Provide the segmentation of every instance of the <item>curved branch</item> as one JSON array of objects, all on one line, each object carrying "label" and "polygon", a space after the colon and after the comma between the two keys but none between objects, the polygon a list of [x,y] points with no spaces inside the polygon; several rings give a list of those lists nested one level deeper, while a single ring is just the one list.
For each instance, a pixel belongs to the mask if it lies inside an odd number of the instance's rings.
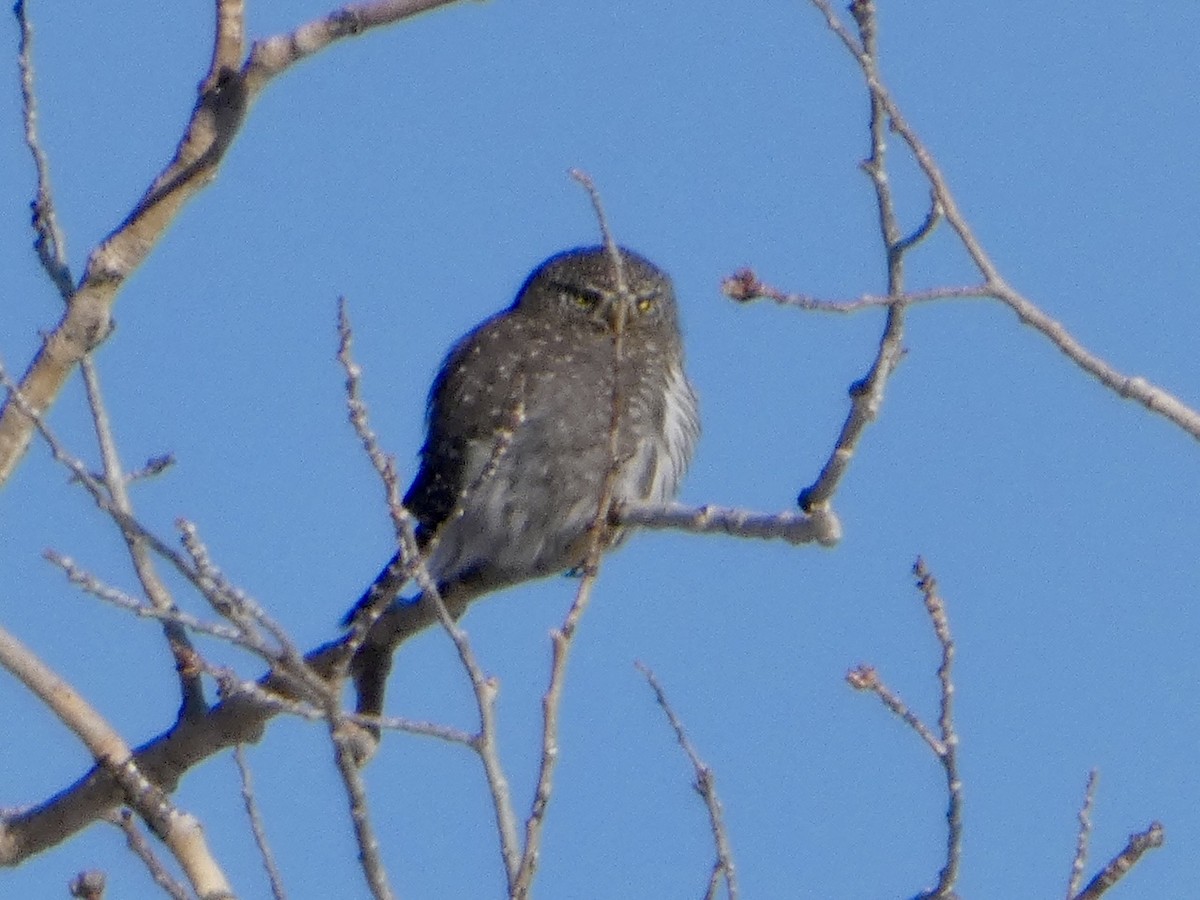
[{"label": "curved branch", "polygon": [[[104,772],[114,794],[111,805],[123,800],[136,810],[174,854],[200,897],[233,896],[230,886],[208,848],[199,824],[192,816],[182,813],[171,804],[165,793],[146,777],[134,755],[119,734],[68,684],[11,634],[0,628],[0,664],[23,683],[80,739],[99,762],[97,770]],[[14,849],[16,834],[6,826],[0,834],[0,857],[7,857]]]},{"label": "curved branch", "polygon": [[[73,371],[85,355],[101,344],[112,330],[111,311],[117,295],[130,275],[148,256],[187,201],[214,180],[218,166],[242,126],[250,102],[274,76],[339,39],[392,23],[459,0],[386,0],[343,7],[288,34],[258,42],[244,62],[244,5],[242,0],[217,0],[213,56],[208,71],[200,84],[200,94],[171,162],[160,172],[131,213],[91,252],[82,281],[72,294],[62,318],[46,338],[19,382],[20,392],[36,415],[50,409]],[[35,427],[32,417],[9,397],[0,408],[0,485],[7,481],[28,449]]]}]

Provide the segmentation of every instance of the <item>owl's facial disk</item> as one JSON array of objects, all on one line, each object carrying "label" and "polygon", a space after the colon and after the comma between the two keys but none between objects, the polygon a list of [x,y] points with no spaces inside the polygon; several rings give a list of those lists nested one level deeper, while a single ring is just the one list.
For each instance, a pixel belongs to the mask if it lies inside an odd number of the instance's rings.
[{"label": "owl's facial disk", "polygon": [[601,331],[615,332],[623,318],[625,327],[636,328],[648,321],[658,318],[662,297],[661,289],[656,286],[633,287],[626,296],[617,291],[593,286],[564,282],[557,282],[549,285],[566,317],[578,320],[585,320]]}]

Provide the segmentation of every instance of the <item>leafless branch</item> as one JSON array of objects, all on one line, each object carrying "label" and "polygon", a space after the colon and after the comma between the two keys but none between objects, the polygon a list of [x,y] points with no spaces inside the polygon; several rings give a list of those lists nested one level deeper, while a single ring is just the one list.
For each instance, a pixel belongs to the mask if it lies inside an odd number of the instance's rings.
[{"label": "leafless branch", "polygon": [[124,809],[105,816],[104,818],[122,830],[129,848],[145,865],[155,883],[174,900],[192,900],[187,888],[176,880],[167,870],[165,865],[157,856],[141,831],[130,810]]},{"label": "leafless branch", "polygon": [[360,731],[347,727],[349,723],[331,707],[330,731],[337,768],[345,787],[350,806],[350,815],[359,849],[360,862],[369,887],[375,900],[390,900],[393,896],[381,855],[378,842],[370,817],[366,790],[358,762],[362,755]]},{"label": "leafless branch", "polygon": [[178,810],[169,801],[166,794],[140,770],[130,749],[116,731],[66,682],[58,676],[17,639],[6,631],[0,630],[0,664],[37,696],[81,741],[121,787],[126,800],[139,814],[172,852],[200,896],[232,896],[232,889],[208,848],[199,824],[193,817]]},{"label": "leafless branch", "polygon": [[788,512],[771,515],[739,509],[713,506],[689,507],[679,504],[656,505],[624,503],[616,506],[613,511],[614,524],[631,525],[645,528],[674,529],[703,534],[720,534],[759,539],[781,539],[796,545],[814,542],[833,547],[841,538],[841,524],[831,509],[818,509],[809,514]]},{"label": "leafless branch", "polygon": [[785,306],[793,306],[809,311],[849,314],[866,309],[884,308],[896,305],[910,306],[916,304],[955,299],[981,299],[989,296],[985,285],[945,287],[913,292],[902,292],[892,295],[865,294],[849,299],[825,299],[799,293],[789,293],[765,283],[748,267],[737,271],[723,281],[722,290],[729,298],[741,302],[750,302],[757,299],[767,299]]},{"label": "leafless branch", "polygon": [[876,694],[887,709],[908,725],[930,748],[939,757],[945,751],[941,741],[931,728],[924,723],[917,714],[912,711],[902,699],[883,682],[875,668],[869,665],[861,664],[848,671],[845,677],[848,684],[854,689]]},{"label": "leafless branch", "polygon": [[236,745],[233,754],[238,771],[241,785],[241,794],[255,841],[268,877],[273,897],[277,900],[285,900],[286,894],[283,885],[283,881],[267,838],[265,828],[254,792],[252,775],[243,745]]},{"label": "leafless branch", "polygon": [[692,765],[696,778],[693,786],[704,801],[708,812],[717,855],[710,874],[705,900],[714,900],[722,879],[725,883],[729,900],[737,900],[739,892],[736,876],[736,869],[723,815],[723,809],[716,791],[715,776],[710,768],[699,756],[678,717],[669,703],[664,690],[653,671],[641,662],[635,662],[635,666],[646,678],[676,737]]},{"label": "leafless branch", "polygon": [[[123,469],[104,400],[96,366],[90,355],[81,359],[81,367],[104,470],[103,482],[115,508],[131,519],[134,514],[128,488],[129,479]],[[182,715],[198,715],[206,706],[201,679],[191,662],[196,653],[184,628],[164,618],[162,624],[180,681]],[[175,608],[175,603],[155,568],[145,539],[133,529],[122,528],[122,535],[134,569],[145,593],[154,608],[166,612]]]},{"label": "leafless branch", "polygon": [[31,205],[33,213],[32,222],[35,232],[34,248],[44,268],[65,302],[69,302],[74,292],[74,279],[66,262],[65,240],[57,220],[50,180],[48,159],[41,144],[37,128],[37,105],[32,57],[33,28],[27,17],[24,0],[17,0],[14,10],[20,33],[18,53],[26,144],[34,161],[37,180],[35,198]]},{"label": "leafless branch", "polygon": [[370,30],[391,25],[429,10],[452,4],[459,0],[378,0],[374,2],[350,4],[333,11],[327,15],[304,24],[291,32],[256,41],[242,70],[249,92],[254,96],[271,80],[295,64],[345,38],[357,36]]},{"label": "leafless branch", "polygon": [[946,864],[940,872],[937,887],[923,897],[946,898],[953,896],[953,888],[957,880],[961,854],[962,828],[962,784],[959,771],[957,752],[959,741],[953,718],[953,700],[955,689],[952,675],[955,647],[944,605],[936,580],[922,559],[918,558],[914,566],[914,574],[941,649],[941,659],[937,673],[940,686],[939,732],[943,751],[939,756],[945,774],[948,795]]},{"label": "leafless branch", "polygon": [[[882,405],[886,384],[901,359],[906,304],[895,298],[886,308],[886,319],[876,355],[866,375],[850,387],[851,407],[831,453],[816,480],[799,494],[798,503],[806,512],[828,506],[845,475],[856,448],[868,425],[877,418]],[[861,168],[871,179],[875,191],[880,231],[886,259],[887,296],[897,298],[904,294],[904,256],[929,235],[941,217],[941,206],[935,198],[921,224],[907,236],[901,232],[887,170],[887,111],[882,100],[872,89],[869,93],[869,153]],[[876,34],[873,3],[857,0],[850,6],[859,27],[861,49],[857,56],[870,86],[875,83]],[[826,0],[812,0],[831,17]]]},{"label": "leafless branch", "polygon": [[1066,900],[1074,900],[1081,886],[1088,853],[1088,847],[1092,830],[1091,814],[1094,803],[1099,771],[1092,769],[1088,775],[1083,803],[1078,814],[1078,827],[1076,850],[1073,858],[1067,893]]},{"label": "leafless branch", "polygon": [[541,841],[558,758],[558,718],[561,705],[570,650],[580,621],[589,604],[603,552],[611,536],[610,527],[615,486],[622,462],[619,448],[620,426],[626,402],[622,392],[620,375],[624,357],[624,336],[626,317],[633,300],[625,277],[623,260],[616,248],[599,193],[592,179],[579,168],[569,173],[588,193],[611,259],[618,292],[621,298],[613,325],[611,410],[608,434],[608,467],[601,485],[595,516],[589,528],[587,550],[579,586],[562,624],[551,633],[552,655],[550,679],[543,700],[542,751],[532,805],[525,823],[525,841],[519,869],[514,880],[510,881],[510,896],[515,900],[526,900],[530,893],[539,862]]},{"label": "leafless branch", "polygon": [[[414,516],[403,506],[393,458],[382,451],[370,426],[367,408],[361,396],[361,368],[352,356],[353,333],[344,299],[340,302],[338,315],[339,345],[338,358],[346,374],[346,389],[349,420],[383,484],[402,559],[412,561],[383,582],[377,581],[372,589],[379,596],[369,598],[367,611],[357,613],[351,621],[352,632],[349,645],[352,649],[365,638],[369,627],[409,578],[415,578],[421,591],[420,603],[428,605],[452,641],[472,685],[479,717],[479,730],[466,741],[479,756],[489,787],[507,880],[511,887],[520,863],[520,850],[510,787],[499,756],[495,711],[499,683],[485,673],[474,653],[466,633],[457,624],[424,564],[438,537],[422,551],[416,544]],[[466,495],[481,488],[481,483],[494,475],[500,458],[507,450],[514,430],[524,418],[523,408],[512,412],[512,426],[500,433],[488,461],[478,477],[460,495],[446,521],[462,515]]]},{"label": "leafless branch", "polygon": [[957,760],[958,737],[953,720],[953,697],[955,692],[952,673],[955,648],[943,601],[938,591],[935,578],[919,557],[913,571],[941,649],[941,661],[937,672],[940,686],[939,734],[935,734],[899,697],[884,684],[873,667],[863,665],[852,669],[846,676],[848,683],[856,689],[876,694],[888,709],[916,732],[935,754],[945,773],[948,797],[946,862],[939,874],[938,882],[935,887],[918,895],[917,900],[949,900],[955,896],[953,890],[957,880],[961,854],[962,828],[962,786]]},{"label": "leafless branch", "polygon": [[1023,324],[1033,327],[1079,367],[1123,398],[1134,400],[1148,410],[1169,420],[1194,437],[1200,439],[1200,414],[1168,391],[1140,376],[1126,375],[1086,348],[1061,324],[1007,283],[959,209],[948,183],[931,153],[904,116],[892,94],[883,81],[877,65],[875,9],[873,0],[857,0],[850,6],[860,33],[857,38],[834,12],[830,0],[811,0],[860,67],[871,98],[873,122],[884,123],[905,142],[930,186],[935,206],[954,232],[984,280],[980,294],[995,299],[1009,307]]},{"label": "leafless branch", "polygon": [[[393,23],[457,0],[383,0],[346,6],[293,31],[258,42],[245,60],[244,0],[217,0],[212,59],[187,125],[172,159],[156,177],[128,216],[91,253],[81,282],[72,292],[65,276],[51,272],[61,293],[71,297],[62,318],[46,338],[19,383],[27,406],[40,415],[54,403],[67,379],[82,358],[106,339],[111,331],[111,313],[116,297],[131,273],[144,261],[187,202],[215,179],[219,165],[242,126],[250,103],[276,75],[339,39]],[[8,479],[27,450],[36,426],[32,418],[10,398],[0,409],[0,485]],[[32,85],[24,6],[17,4],[23,40],[23,85]],[[26,100],[27,132],[34,107]],[[62,248],[61,235],[53,234],[55,247]]]},{"label": "leafless branch", "polygon": [[1148,850],[1159,848],[1164,844],[1164,828],[1159,822],[1152,822],[1145,831],[1132,834],[1125,848],[1107,864],[1077,896],[1073,900],[1096,900],[1103,895],[1126,875]]}]

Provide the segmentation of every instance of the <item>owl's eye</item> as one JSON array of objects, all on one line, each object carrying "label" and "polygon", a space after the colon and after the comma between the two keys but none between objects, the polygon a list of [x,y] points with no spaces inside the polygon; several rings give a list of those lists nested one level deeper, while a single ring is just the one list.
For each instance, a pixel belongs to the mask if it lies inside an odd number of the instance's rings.
[{"label": "owl's eye", "polygon": [[569,291],[564,291],[561,295],[562,299],[570,303],[579,309],[590,312],[595,309],[598,303],[598,298],[591,294],[581,292]]},{"label": "owl's eye", "polygon": [[636,305],[638,312],[643,313],[648,313],[655,305],[655,300],[650,297],[642,297],[637,300]]}]

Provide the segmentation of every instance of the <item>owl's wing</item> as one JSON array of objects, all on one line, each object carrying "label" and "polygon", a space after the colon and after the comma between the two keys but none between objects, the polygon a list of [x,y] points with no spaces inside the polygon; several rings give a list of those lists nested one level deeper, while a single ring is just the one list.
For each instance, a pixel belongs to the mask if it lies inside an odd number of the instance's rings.
[{"label": "owl's wing", "polygon": [[423,543],[452,514],[461,497],[484,470],[495,449],[498,433],[511,426],[513,399],[521,394],[516,381],[522,377],[515,348],[520,342],[520,331],[507,311],[487,320],[462,338],[449,352],[430,390],[427,407],[427,436],[421,451],[420,469],[403,501],[420,523],[418,537]]}]

